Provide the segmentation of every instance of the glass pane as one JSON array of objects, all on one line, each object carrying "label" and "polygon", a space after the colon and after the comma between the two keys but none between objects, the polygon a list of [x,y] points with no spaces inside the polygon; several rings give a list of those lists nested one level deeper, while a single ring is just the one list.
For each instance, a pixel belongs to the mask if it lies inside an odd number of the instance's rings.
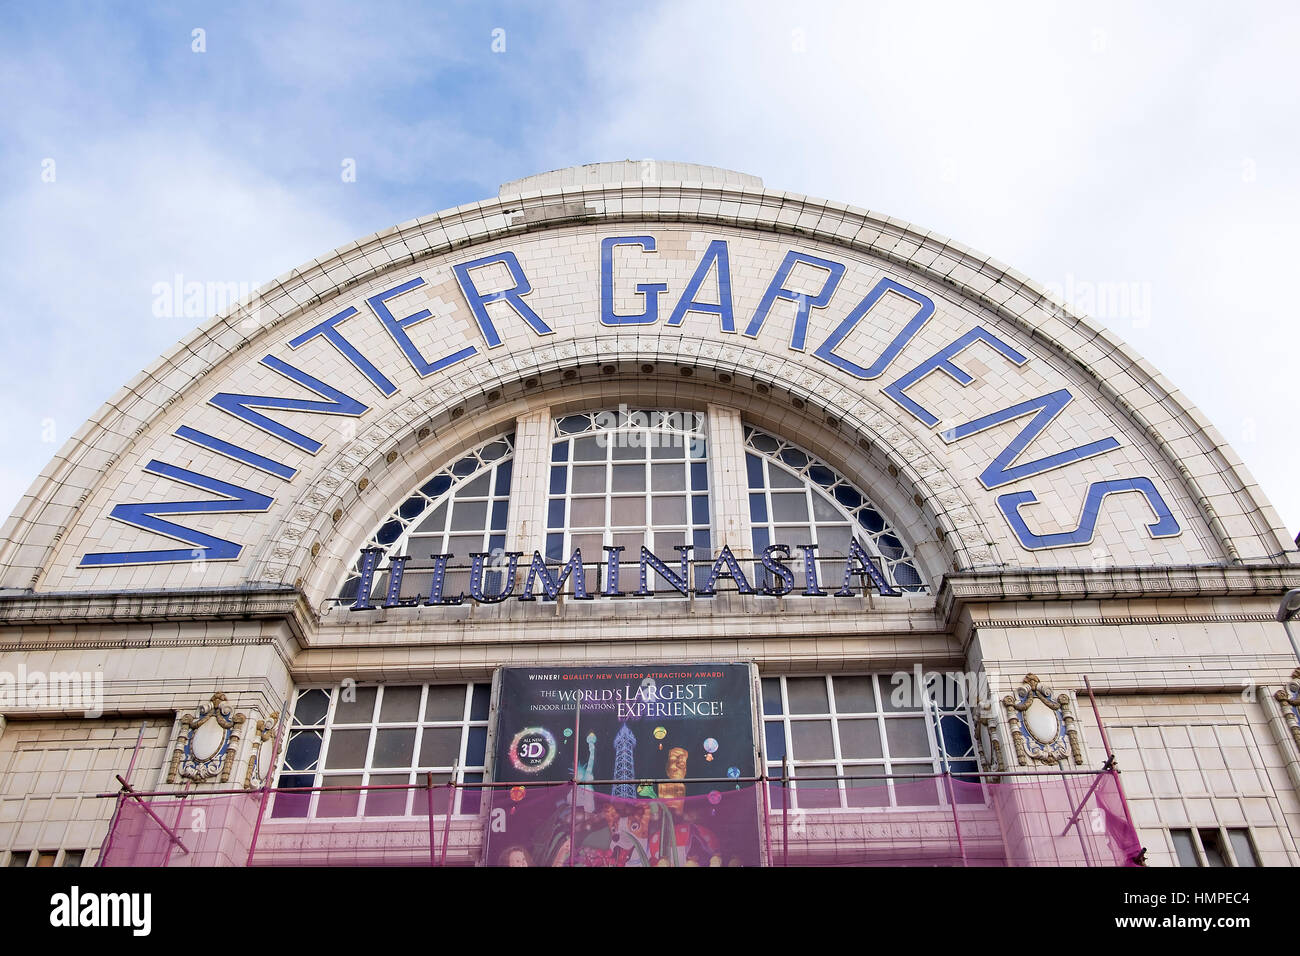
[{"label": "glass pane", "polygon": [[656,492],[685,490],[686,484],[684,466],[675,464],[653,464],[651,468],[651,489]]},{"label": "glass pane", "polygon": [[586,493],[603,493],[606,489],[606,469],[604,465],[587,465],[583,466],[575,466],[573,470],[572,489],[573,494]]},{"label": "glass pane", "polygon": [[652,497],[652,522],[655,526],[676,525],[685,524],[686,514],[686,502],[683,496],[672,496],[670,497]]},{"label": "glass pane", "polygon": [[1176,829],[1169,831],[1173,842],[1177,856],[1179,866],[1186,867],[1200,867],[1190,830],[1184,829]]},{"label": "glass pane", "polygon": [[[357,815],[360,797],[360,790],[346,790],[335,792],[321,792],[318,798],[317,815],[321,817],[340,817]],[[336,775],[322,777],[321,785],[329,787],[341,786],[354,787],[362,784],[362,777],[358,775]]]},{"label": "glass pane", "polygon": [[973,754],[973,744],[971,730],[969,725],[963,716],[949,714],[941,717],[940,722],[944,751],[949,759],[964,757]]},{"label": "glass pane", "polygon": [[[303,793],[277,793],[274,798],[272,817],[306,817],[309,811],[311,792]],[[293,775],[281,774],[277,784],[281,788],[312,787],[316,784],[314,774]]]},{"label": "glass pane", "polygon": [[349,685],[340,689],[338,702],[334,719],[335,723],[369,723],[373,717],[377,691],[376,687],[354,687]]},{"label": "glass pane", "polygon": [[332,769],[339,768],[364,768],[370,733],[369,728],[360,730],[334,730],[331,735],[325,767]]},{"label": "glass pane", "polygon": [[285,753],[284,764],[284,770],[314,770],[319,756],[323,735],[321,731],[297,731],[291,734]]},{"label": "glass pane", "polygon": [[647,455],[644,434],[636,432],[613,437],[612,458],[616,461],[644,461]]},{"label": "glass pane", "polygon": [[1257,867],[1259,864],[1247,830],[1241,829],[1230,829],[1228,833],[1238,867]]},{"label": "glass pane", "polygon": [[835,676],[833,682],[837,712],[841,714],[848,713],[871,713],[876,711],[875,694],[871,676],[855,676],[845,677]]},{"label": "glass pane", "polygon": [[762,703],[763,713],[768,716],[777,715],[783,712],[782,707],[779,678],[763,678],[762,683]]},{"label": "glass pane", "polygon": [[807,521],[808,515],[806,497],[802,492],[794,493],[775,493],[771,494],[773,520],[779,522],[792,522]]},{"label": "glass pane", "polygon": [[708,526],[710,518],[709,515],[709,500],[707,495],[694,495],[692,498],[692,523],[698,526]]},{"label": "glass pane", "polygon": [[436,721],[459,720],[463,719],[465,703],[465,686],[458,685],[432,685],[428,687],[425,715],[425,720]]},{"label": "glass pane", "polygon": [[487,720],[489,716],[491,685],[486,683],[473,684],[470,720]]},{"label": "glass pane", "polygon": [[474,497],[485,497],[490,494],[490,486],[491,472],[486,472],[476,478],[461,486],[456,493],[456,499]]},{"label": "glass pane", "polygon": [[571,549],[580,550],[584,564],[603,561],[603,534],[598,532],[593,534],[574,534],[571,539]]},{"label": "glass pane", "polygon": [[883,766],[854,766],[845,768],[845,775],[849,778],[846,782],[846,802],[851,807],[886,807],[890,805],[889,787]]},{"label": "glass pane", "polygon": [[[824,766],[801,767],[796,770],[796,804],[800,809],[835,808],[840,806],[839,784],[835,778],[835,766]],[[808,779],[813,777],[829,777],[833,779]]]},{"label": "glass pane", "polygon": [[[364,816],[405,816],[409,789],[385,790],[373,790],[367,789]],[[372,774],[369,779],[369,784],[375,786],[407,784],[409,779],[407,774]]]},{"label": "glass pane", "polygon": [[487,513],[488,503],[484,501],[465,502],[457,500],[454,506],[451,531],[468,531],[485,529],[487,525]]},{"label": "glass pane", "polygon": [[766,496],[762,493],[753,493],[749,494],[751,522],[766,522],[768,519],[766,501]]},{"label": "glass pane", "polygon": [[611,490],[615,492],[640,492],[645,490],[645,466],[621,464],[612,466],[612,481]]},{"label": "glass pane", "polygon": [[425,728],[420,749],[419,765],[429,767],[449,767],[459,761],[461,733],[460,728]]},{"label": "glass pane", "polygon": [[466,766],[480,767],[485,765],[486,744],[487,736],[487,727],[470,727],[467,732],[467,738],[465,760]]},{"label": "glass pane", "polygon": [[312,689],[304,691],[299,695],[295,709],[294,720],[295,724],[305,726],[323,724],[328,708],[330,696],[328,691],[321,689]]},{"label": "glass pane", "polygon": [[611,526],[622,526],[645,527],[645,497],[622,497],[611,499]]},{"label": "glass pane", "polygon": [[571,415],[560,419],[556,424],[557,432],[562,435],[572,434],[586,430],[590,425],[590,418],[586,415]]},{"label": "glass pane", "polygon": [[793,720],[790,725],[792,758],[800,761],[813,759],[834,758],[834,753],[830,720]]},{"label": "glass pane", "polygon": [[708,488],[707,467],[705,463],[696,461],[690,464],[692,490],[705,492]]},{"label": "glass pane", "polygon": [[844,521],[844,517],[834,503],[823,495],[814,492],[812,498],[814,518],[818,520],[840,522]]},{"label": "glass pane", "polygon": [[838,725],[842,757],[846,759],[855,758],[880,758],[882,754],[878,723],[875,719],[847,720],[840,719]]},{"label": "glass pane", "polygon": [[[446,813],[449,805],[449,790],[446,785],[450,779],[450,774],[434,772],[431,776],[434,789],[432,793],[433,811],[436,816]],[[411,810],[411,816],[428,816],[429,812],[430,793],[426,788],[431,774],[422,772],[417,775],[417,782],[421,788],[415,791],[412,801]]]},{"label": "glass pane", "polygon": [[498,496],[505,496],[509,494],[512,474],[513,461],[504,461],[496,468],[496,476],[494,488],[494,493]]},{"label": "glass pane", "polygon": [[562,561],[564,537],[562,533],[548,533],[546,537],[546,544],[545,559],[552,561]]},{"label": "glass pane", "polygon": [[1220,832],[1216,829],[1201,829],[1199,834],[1206,861],[1206,865],[1210,867],[1225,867],[1227,863],[1220,841]]},{"label": "glass pane", "polygon": [[777,489],[802,489],[805,485],[804,479],[777,466],[773,466],[768,468],[771,487]]},{"label": "glass pane", "polygon": [[423,535],[434,535],[446,530],[447,524],[447,502],[442,502],[429,516],[422,521],[416,529]]},{"label": "glass pane", "polygon": [[835,556],[846,556],[849,550],[850,530],[847,525],[833,526],[817,525],[817,535],[819,548],[818,552],[820,556],[826,557]]},{"label": "glass pane", "polygon": [[372,767],[410,767],[413,753],[416,730],[411,728],[378,729],[372,761]]},{"label": "glass pane", "polygon": [[445,472],[437,475],[420,488],[420,491],[431,499],[436,499],[450,488],[451,484],[451,478]]},{"label": "glass pane", "polygon": [[686,544],[685,532],[679,531],[656,531],[654,535],[654,547],[657,555],[670,562],[680,562],[680,553],[675,550],[677,546]]},{"label": "glass pane", "polygon": [[787,678],[787,698],[791,714],[829,713],[829,705],[825,680],[821,677],[801,677],[797,678]]},{"label": "glass pane", "polygon": [[603,527],[605,523],[605,500],[602,496],[595,498],[576,498],[571,500],[569,526],[576,528],[580,527],[584,528]]},{"label": "glass pane", "polygon": [[622,546],[626,549],[620,554],[624,562],[638,563],[640,559],[640,550],[644,542],[645,536],[642,532],[613,534],[613,546]]},{"label": "glass pane", "polygon": [[385,686],[380,711],[380,723],[386,723],[416,721],[418,717],[422,688],[418,686]]},{"label": "glass pane", "polygon": [[[459,790],[460,799],[459,814],[473,815],[479,813],[481,805],[482,788],[464,787]],[[464,783],[469,784],[481,783],[484,775],[480,773],[468,773],[463,776]]]},{"label": "glass pane", "polygon": [[606,461],[606,449],[596,436],[589,435],[574,440],[574,461]]},{"label": "glass pane", "polygon": [[767,721],[764,726],[765,734],[765,756],[768,761],[782,761],[786,755],[786,750],[784,730],[784,725],[782,721]]},{"label": "glass pane", "polygon": [[891,718],[885,721],[890,757],[918,757],[930,755],[929,739],[930,735],[926,720],[922,718],[909,718]]},{"label": "glass pane", "polygon": [[880,675],[881,709],[887,712],[912,711],[921,710],[923,699],[917,687],[913,672],[897,672],[891,675]]}]

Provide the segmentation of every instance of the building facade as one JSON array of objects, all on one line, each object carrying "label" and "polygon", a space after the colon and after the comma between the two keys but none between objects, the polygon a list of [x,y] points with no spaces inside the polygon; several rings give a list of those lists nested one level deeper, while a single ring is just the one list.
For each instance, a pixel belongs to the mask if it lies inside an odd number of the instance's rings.
[{"label": "building facade", "polygon": [[[658,748],[667,764],[646,775],[685,780],[684,766],[792,779],[779,812],[806,835],[822,814],[910,809],[910,780],[937,779],[936,808],[953,799],[943,781],[1098,770],[1113,752],[1136,833],[1152,865],[1290,865],[1300,862],[1300,671],[1275,609],[1300,576],[1293,539],[1218,431],[1138,354],[1012,269],[936,234],[873,212],[767,189],[756,177],[688,164],[623,162],[561,170],[503,185],[499,197],[409,222],[322,255],[203,325],[120,391],[56,455],[4,526],[0,562],[0,852],[13,867],[96,863],[116,810],[119,773],[136,792],[299,789],[258,803],[254,824],[273,845],[285,821],[324,841],[343,825],[441,819],[443,863],[495,862],[488,803],[471,785],[501,781],[502,756],[550,743],[502,739],[502,667],[660,674],[655,701],[667,701],[673,675],[726,664],[746,665],[752,690],[740,704],[755,742],[746,758],[726,758],[727,739]],[[652,728],[622,730],[563,737],[578,782],[609,771],[633,797],[633,743]],[[881,799],[854,802],[863,781]]]}]

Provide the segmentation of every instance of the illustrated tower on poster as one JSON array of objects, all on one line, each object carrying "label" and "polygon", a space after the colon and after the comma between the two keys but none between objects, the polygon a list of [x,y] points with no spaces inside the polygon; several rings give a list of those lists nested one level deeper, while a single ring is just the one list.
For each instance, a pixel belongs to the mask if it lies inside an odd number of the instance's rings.
[{"label": "illustrated tower on poster", "polygon": [[634,753],[636,738],[625,722],[614,739],[615,755],[614,780],[629,781],[628,783],[620,783],[614,786],[612,796],[631,799],[636,797],[634,785],[630,782],[635,778]]}]

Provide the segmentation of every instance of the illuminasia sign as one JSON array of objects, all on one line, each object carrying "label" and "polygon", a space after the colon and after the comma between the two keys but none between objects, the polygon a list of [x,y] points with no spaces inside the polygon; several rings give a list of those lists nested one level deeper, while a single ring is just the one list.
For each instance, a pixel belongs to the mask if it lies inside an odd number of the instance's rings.
[{"label": "illuminasia sign", "polygon": [[[714,597],[720,579],[729,580],[738,593],[746,595],[784,596],[796,592],[806,597],[851,596],[873,587],[884,596],[896,596],[901,592],[887,580],[877,563],[856,539],[851,538],[842,581],[833,592],[823,588],[817,567],[817,544],[800,544],[802,570],[800,582],[790,564],[793,548],[783,544],[769,545],[751,564],[749,574],[726,545],[713,558],[702,586],[693,586],[691,546],[676,546],[679,556],[676,569],[642,545],[640,550],[638,586],[622,588],[623,546],[605,546],[600,588],[590,590],[581,549],[575,549],[567,562],[548,564],[539,551],[534,551],[525,576],[517,574],[523,552],[505,552],[497,556],[484,552],[470,553],[469,592],[446,593],[447,572],[455,554],[432,555],[432,569],[423,571],[430,585],[429,595],[403,599],[402,595],[409,556],[394,556],[383,570],[389,575],[382,604],[374,604],[373,582],[384,550],[370,547],[362,551],[357,595],[351,610],[423,605],[432,606],[463,604],[467,596],[476,603],[500,603],[512,597],[522,601],[536,601],[538,586],[542,600],[555,600],[570,581],[573,598],[583,601],[597,597],[648,596],[655,594],[650,575],[655,573],[671,590],[687,596]],[[494,589],[485,585],[489,560],[497,561],[492,576],[500,582]],[[525,577],[517,593],[516,580]]]},{"label": "illuminasia sign", "polygon": [[598,667],[510,667],[501,670],[495,730],[494,781],[512,786],[493,789],[488,816],[485,859],[493,865],[584,866],[750,866],[759,864],[759,793],[753,781],[757,769],[751,665],[710,664]]}]

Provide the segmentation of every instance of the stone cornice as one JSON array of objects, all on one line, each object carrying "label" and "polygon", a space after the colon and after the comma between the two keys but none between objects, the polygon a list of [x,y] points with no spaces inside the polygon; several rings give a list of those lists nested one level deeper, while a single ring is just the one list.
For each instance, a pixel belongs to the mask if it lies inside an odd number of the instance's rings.
[{"label": "stone cornice", "polygon": [[[936,599],[938,616],[952,627],[972,605],[1007,604],[1019,602],[1106,601],[1173,599],[1280,597],[1286,590],[1300,586],[1300,567],[1261,565],[1180,566],[1100,569],[1021,569],[947,575],[943,580]],[[1010,615],[1002,622],[1005,626],[1071,623],[1126,623],[1193,620],[1268,620],[1270,616],[1258,612],[1228,611],[1218,614],[1089,615],[1085,617],[1038,615],[1031,617]]]},{"label": "stone cornice", "polygon": [[[283,620],[288,624],[296,640],[302,645],[319,624],[319,618],[296,589],[280,587],[254,588],[21,594],[0,596],[0,628],[29,626],[198,622],[237,620]],[[180,644],[186,639],[177,637],[152,642]],[[127,646],[112,638],[100,638],[112,646]]]}]

